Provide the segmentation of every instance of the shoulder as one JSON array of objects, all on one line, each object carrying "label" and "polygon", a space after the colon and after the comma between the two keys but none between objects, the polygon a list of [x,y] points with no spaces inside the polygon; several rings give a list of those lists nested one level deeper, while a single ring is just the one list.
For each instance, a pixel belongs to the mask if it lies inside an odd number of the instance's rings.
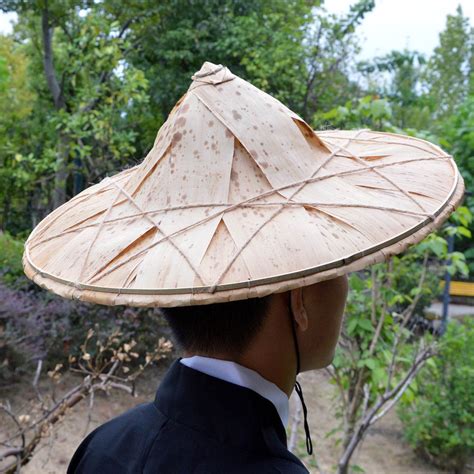
[{"label": "shoulder", "polygon": [[248,472],[252,472],[264,474],[309,474],[309,471],[300,462],[296,463],[286,459],[276,458],[272,458],[258,463],[253,464]]},{"label": "shoulder", "polygon": [[162,416],[156,409],[152,403],[144,403],[133,408],[101,425],[90,433],[81,443],[71,459],[68,469],[68,474],[100,472],[104,474],[111,473],[125,473],[140,472],[141,466],[146,458],[148,449],[165,421]]},{"label": "shoulder", "polygon": [[85,438],[77,449],[68,467],[68,474],[126,474],[147,473],[154,474],[158,472],[178,474],[221,474],[224,465],[226,474],[309,474],[303,465],[290,453],[271,454],[265,446],[255,445],[250,451],[237,444],[221,438],[217,432],[202,431],[182,423],[178,423],[162,414],[152,403],[145,403],[134,408],[98,427]]},{"label": "shoulder", "polygon": [[[195,464],[192,471],[195,474],[220,474],[224,472],[227,474],[309,474],[309,471],[301,464],[276,458],[269,458],[257,460],[243,460],[237,452],[236,455],[223,461],[221,458],[217,463],[215,459],[211,460],[207,463]],[[175,471],[176,473],[183,473],[192,472],[185,470]],[[225,471],[222,470],[225,465]],[[240,452],[240,455],[245,454]]]},{"label": "shoulder", "polygon": [[178,423],[173,420],[168,420],[155,438],[149,451],[143,469],[143,474],[154,474],[158,472],[178,474],[220,474],[224,473],[229,474],[309,474],[307,470],[299,460],[288,453],[288,457],[281,457],[273,455],[263,446],[256,446],[250,451],[228,439],[222,439],[215,433],[201,432],[191,427]]},{"label": "shoulder", "polygon": [[142,442],[144,437],[148,437],[158,431],[164,419],[162,415],[158,412],[152,403],[143,403],[106,422],[94,430],[88,437],[89,444],[93,443],[98,444],[102,442],[108,443],[112,442],[114,447],[117,446],[127,445],[134,442]]}]

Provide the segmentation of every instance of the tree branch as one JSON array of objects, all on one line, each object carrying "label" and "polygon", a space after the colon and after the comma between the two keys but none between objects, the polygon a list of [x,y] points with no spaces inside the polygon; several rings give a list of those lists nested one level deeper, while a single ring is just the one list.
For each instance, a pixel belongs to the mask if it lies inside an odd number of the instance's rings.
[{"label": "tree branch", "polygon": [[[349,461],[357,446],[362,439],[367,429],[388,412],[394,405],[398,399],[405,391],[413,379],[422,367],[426,361],[434,355],[433,347],[429,346],[416,359],[412,366],[399,383],[390,391],[383,394],[365,416],[359,424],[338,463],[338,473],[346,472]],[[388,402],[390,402],[385,409],[378,413]]]}]

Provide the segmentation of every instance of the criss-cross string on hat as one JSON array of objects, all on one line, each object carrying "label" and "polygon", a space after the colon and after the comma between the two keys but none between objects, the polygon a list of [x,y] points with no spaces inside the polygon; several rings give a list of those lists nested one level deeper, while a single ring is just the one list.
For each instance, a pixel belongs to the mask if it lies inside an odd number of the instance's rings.
[{"label": "criss-cross string on hat", "polygon": [[[296,182],[290,183],[268,191],[263,192],[236,203],[196,203],[177,206],[150,211],[144,211],[134,199],[117,183],[112,180],[111,184],[119,190],[115,198],[105,212],[101,221],[83,226],[77,226],[68,232],[77,232],[85,228],[98,226],[97,232],[91,241],[82,265],[81,276],[83,275],[91,249],[99,237],[102,228],[106,225],[120,220],[139,217],[143,217],[156,227],[163,237],[124,260],[112,266],[104,272],[89,279],[90,284],[143,254],[158,244],[167,241],[178,251],[203,285],[204,281],[198,271],[186,255],[173,240],[174,237],[206,222],[218,216],[242,207],[277,207],[276,211],[263,221],[250,237],[236,252],[225,268],[211,286],[204,286],[201,291],[214,292],[233,264],[251,241],[265,226],[287,207],[292,206],[302,206],[355,207],[376,209],[428,217],[429,221],[435,218],[435,214],[427,212],[419,201],[378,169],[403,163],[424,160],[451,159],[448,154],[411,158],[392,163],[379,163],[372,165],[367,164],[362,158],[351,151],[348,147],[351,141],[359,140],[359,134],[366,130],[359,130],[354,136],[348,137],[345,145],[335,145],[334,149],[323,162],[319,164],[309,178]],[[412,201],[419,207],[421,211],[394,207],[357,203],[297,202],[293,201],[294,197],[309,183],[327,179],[331,177],[357,173],[368,170],[373,171]],[[169,234],[149,216],[151,214],[183,209],[211,206],[224,208],[178,230]],[[328,173],[322,176],[318,175],[319,171],[342,150],[347,153],[363,166],[359,168],[332,173]],[[109,220],[108,217],[111,210],[122,194],[139,212]],[[278,192],[292,187],[296,187],[292,194],[282,202],[255,202]],[[71,283],[78,290],[88,288],[100,291],[103,287],[83,283],[79,280]],[[63,235],[66,231],[36,242],[35,246]],[[125,286],[113,289],[119,294],[127,290]],[[133,289],[133,293],[139,293],[144,290]],[[404,145],[416,147],[416,144],[409,143]],[[150,294],[150,289],[145,289],[145,294]],[[393,142],[381,141],[393,144],[399,144],[399,142]],[[38,273],[44,274],[39,268]],[[329,139],[325,142],[331,143]]]}]

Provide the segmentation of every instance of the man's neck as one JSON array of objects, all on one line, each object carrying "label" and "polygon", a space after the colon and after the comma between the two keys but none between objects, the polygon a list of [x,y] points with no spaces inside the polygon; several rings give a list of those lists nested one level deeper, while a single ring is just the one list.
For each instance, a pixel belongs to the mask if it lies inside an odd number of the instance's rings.
[{"label": "man's neck", "polygon": [[268,381],[273,383],[289,397],[293,391],[295,380],[294,372],[295,362],[290,360],[285,361],[280,358],[271,356],[273,354],[266,354],[259,350],[258,354],[254,354],[252,350],[247,350],[245,353],[239,356],[223,353],[218,353],[208,354],[192,352],[185,352],[183,357],[188,358],[195,356],[200,356],[227,361],[231,361],[256,372],[262,377]]},{"label": "man's neck", "polygon": [[284,302],[284,296],[280,295],[269,310],[271,314],[267,318],[262,328],[244,351],[240,354],[225,352],[202,353],[196,352],[185,353],[185,357],[196,355],[224,360],[233,361],[247,368],[255,371],[267,380],[273,383],[289,397],[294,389],[296,374],[296,355],[290,318]]}]

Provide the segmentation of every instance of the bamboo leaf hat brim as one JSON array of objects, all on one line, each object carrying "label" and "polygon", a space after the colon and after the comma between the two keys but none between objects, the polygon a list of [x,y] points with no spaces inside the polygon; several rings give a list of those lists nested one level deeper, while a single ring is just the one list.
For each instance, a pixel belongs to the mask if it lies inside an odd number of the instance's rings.
[{"label": "bamboo leaf hat brim", "polygon": [[91,186],[52,212],[35,227],[25,244],[23,263],[25,274],[42,287],[62,296],[107,305],[153,306],[164,307],[214,303],[262,296],[304,286],[341,275],[387,259],[421,240],[445,221],[463,199],[464,182],[452,157],[437,146],[421,139],[397,134],[361,130],[316,132],[301,118],[276,99],[234,74],[226,66],[205,62],[160,129],[152,149],[140,164],[122,171]]}]

